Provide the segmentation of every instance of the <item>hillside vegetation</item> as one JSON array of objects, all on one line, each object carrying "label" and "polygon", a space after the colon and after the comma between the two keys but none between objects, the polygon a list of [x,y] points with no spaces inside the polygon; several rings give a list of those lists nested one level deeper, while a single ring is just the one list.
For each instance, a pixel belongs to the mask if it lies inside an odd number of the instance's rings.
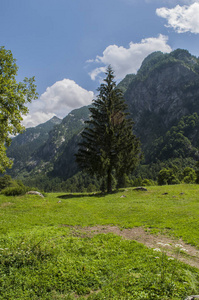
[{"label": "hillside vegetation", "polygon": [[199,293],[199,270],[180,262],[178,256],[180,252],[185,259],[189,257],[189,253],[179,245],[173,249],[173,258],[166,257],[166,248],[158,245],[154,250],[132,240],[125,239],[112,233],[94,235],[86,227],[99,225],[104,226],[110,225],[119,227],[121,230],[125,228],[142,227],[149,234],[163,234],[171,238],[181,239],[199,249],[199,238],[198,234],[199,222],[198,216],[199,206],[199,185],[175,185],[160,187],[148,187],[148,191],[143,192],[130,189],[109,195],[97,194],[47,194],[45,198],[27,195],[15,197],[0,196],[0,263],[0,299],[7,299],[119,299],[171,299],[184,299],[188,295]]},{"label": "hillside vegetation", "polygon": [[[127,75],[117,86],[122,90],[131,117],[134,122],[133,133],[140,139],[144,158],[135,172],[131,176],[143,179],[157,180],[159,171],[163,168],[179,168],[178,173],[183,172],[185,167],[191,167],[197,171],[196,164],[199,158],[198,144],[199,130],[198,120],[199,112],[199,59],[192,55],[186,50],[178,49],[170,53],[155,52],[146,57],[136,75],[132,74]],[[80,171],[76,163],[74,154],[77,153],[80,140],[80,134],[85,126],[84,122],[89,119],[89,107],[82,107],[71,112],[62,121],[58,120],[51,130],[42,135],[44,123],[41,127],[32,128],[22,135],[16,137],[8,150],[8,156],[14,159],[13,169],[7,170],[9,174],[22,180],[28,185],[32,185],[50,191],[64,190],[83,191],[90,185],[89,190],[93,190],[92,186],[99,187],[100,183],[94,178],[86,178],[87,184],[75,184],[73,189],[70,182],[85,182],[85,176],[79,173]]]}]

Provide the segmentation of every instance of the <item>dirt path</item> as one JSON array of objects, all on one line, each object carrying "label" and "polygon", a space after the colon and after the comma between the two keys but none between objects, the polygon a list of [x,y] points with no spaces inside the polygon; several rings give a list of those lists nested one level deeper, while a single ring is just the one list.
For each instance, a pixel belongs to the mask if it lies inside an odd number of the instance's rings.
[{"label": "dirt path", "polygon": [[121,230],[115,226],[96,226],[92,227],[83,227],[85,228],[77,227],[73,227],[73,232],[76,236],[79,233],[86,233],[87,235],[92,237],[93,235],[101,233],[113,233],[121,236],[126,239],[131,239],[144,244],[145,245],[150,248],[159,249],[164,249],[169,256],[175,257],[176,253],[175,249],[184,249],[179,253],[178,258],[179,260],[190,265],[199,269],[199,250],[195,247],[185,243],[181,240],[176,240],[161,234],[155,235],[145,231],[142,227],[137,227],[130,229],[125,229]]}]

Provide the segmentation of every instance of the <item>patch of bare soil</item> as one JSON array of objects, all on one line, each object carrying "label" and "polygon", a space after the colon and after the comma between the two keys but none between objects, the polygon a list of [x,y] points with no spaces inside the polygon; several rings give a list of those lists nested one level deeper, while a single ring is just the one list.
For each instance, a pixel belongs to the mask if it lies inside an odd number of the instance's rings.
[{"label": "patch of bare soil", "polygon": [[11,205],[15,205],[13,203],[9,202],[4,202],[6,203],[2,203],[0,207],[3,208]]},{"label": "patch of bare soil", "polygon": [[125,239],[129,239],[134,240],[145,245],[150,248],[157,249],[164,249],[169,256],[176,257],[177,249],[184,249],[178,253],[178,259],[183,262],[199,269],[199,251],[197,248],[186,243],[181,240],[173,239],[167,236],[159,234],[155,235],[145,231],[142,227],[137,227],[130,229],[124,229],[120,230],[117,226],[94,226],[92,227],[83,227],[85,228],[77,227],[73,228],[73,234],[75,235],[88,236],[92,237],[93,235],[102,233],[106,234],[109,233],[113,233],[123,237]]}]

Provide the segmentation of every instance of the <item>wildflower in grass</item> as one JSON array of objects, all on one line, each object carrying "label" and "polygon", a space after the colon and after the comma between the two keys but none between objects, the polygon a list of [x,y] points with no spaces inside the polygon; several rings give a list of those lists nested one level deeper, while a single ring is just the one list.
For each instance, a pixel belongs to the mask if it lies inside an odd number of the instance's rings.
[{"label": "wildflower in grass", "polygon": [[181,251],[188,252],[188,250],[184,248],[181,244],[177,244],[176,243],[175,248],[177,248],[178,251]]},{"label": "wildflower in grass", "polygon": [[180,244],[176,244],[175,247],[178,248],[182,248],[184,247]]},{"label": "wildflower in grass", "polygon": [[163,245],[166,247],[171,247],[171,245],[167,243]]},{"label": "wildflower in grass", "polygon": [[182,248],[179,250],[186,252],[188,252],[188,250],[184,248]]},{"label": "wildflower in grass", "polygon": [[157,243],[157,244],[163,247],[171,247],[170,244],[166,243],[167,244],[160,242]]},{"label": "wildflower in grass", "polygon": [[154,248],[153,251],[161,252],[161,249],[159,248]]}]

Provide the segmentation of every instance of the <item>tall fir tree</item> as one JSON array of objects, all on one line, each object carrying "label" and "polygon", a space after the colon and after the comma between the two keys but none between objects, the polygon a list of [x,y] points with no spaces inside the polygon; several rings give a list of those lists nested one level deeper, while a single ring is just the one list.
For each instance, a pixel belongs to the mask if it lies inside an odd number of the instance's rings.
[{"label": "tall fir tree", "polygon": [[79,145],[79,149],[76,155],[76,160],[80,167],[88,173],[92,175],[96,174],[100,178],[106,181],[106,187],[108,193],[112,192],[112,184],[113,174],[118,179],[125,174],[129,174],[136,166],[140,159],[140,143],[138,138],[133,133],[133,121],[128,117],[127,108],[121,91],[116,88],[116,84],[114,80],[114,73],[110,65],[106,72],[106,77],[98,89],[99,93],[96,100],[93,100],[93,105],[90,109],[91,114],[89,120],[85,122],[87,125],[81,134],[82,138],[82,141]]}]

